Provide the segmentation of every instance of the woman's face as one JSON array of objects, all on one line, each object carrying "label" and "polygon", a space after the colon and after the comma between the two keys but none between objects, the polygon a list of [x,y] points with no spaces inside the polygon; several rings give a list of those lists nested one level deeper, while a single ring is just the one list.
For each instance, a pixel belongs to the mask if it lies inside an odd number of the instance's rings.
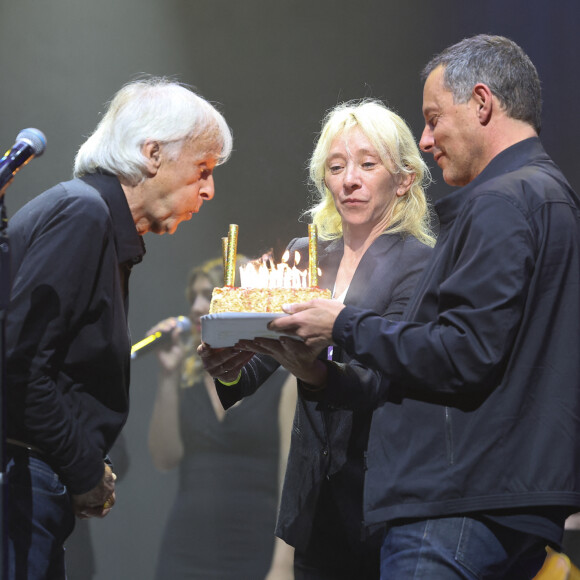
[{"label": "woman's face", "polygon": [[359,128],[354,128],[345,133],[341,133],[332,142],[325,166],[325,182],[333,197],[336,208],[341,217],[345,234],[350,230],[373,231],[382,231],[388,226],[396,197],[405,195],[412,183],[412,175],[393,175],[383,163],[377,151]]},{"label": "woman's face", "polygon": [[191,287],[191,295],[192,299],[189,316],[193,324],[194,335],[201,336],[201,326],[200,317],[209,313],[212,292],[213,290],[213,286],[208,278],[203,275],[198,275],[194,280]]}]

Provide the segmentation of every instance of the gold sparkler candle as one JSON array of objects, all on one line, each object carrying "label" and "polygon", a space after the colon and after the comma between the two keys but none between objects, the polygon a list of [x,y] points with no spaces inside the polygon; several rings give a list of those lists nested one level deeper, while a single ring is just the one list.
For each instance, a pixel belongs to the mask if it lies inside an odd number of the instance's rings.
[{"label": "gold sparkler candle", "polygon": [[227,251],[225,285],[233,287],[235,283],[236,262],[237,250],[238,225],[230,223],[227,241]]},{"label": "gold sparkler candle", "polygon": [[223,269],[223,274],[224,286],[226,285],[227,269],[227,261],[228,249],[227,251],[228,243],[228,239],[227,237],[222,237],[221,239],[222,243],[222,247]]},{"label": "gold sparkler candle", "polygon": [[311,287],[318,287],[318,276],[317,253],[317,227],[313,224],[308,224],[309,240],[309,282]]}]

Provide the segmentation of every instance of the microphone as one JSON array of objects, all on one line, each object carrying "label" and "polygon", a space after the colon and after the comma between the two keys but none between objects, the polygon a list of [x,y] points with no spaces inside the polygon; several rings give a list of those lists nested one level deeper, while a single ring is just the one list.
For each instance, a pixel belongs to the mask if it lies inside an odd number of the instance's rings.
[{"label": "microphone", "polygon": [[33,158],[42,155],[46,147],[46,137],[40,130],[33,128],[23,129],[17,136],[16,142],[11,149],[9,149],[0,161],[0,190],[6,185],[19,170],[19,169]]},{"label": "microphone", "polygon": [[[131,359],[136,359],[137,357],[152,351],[162,345],[166,344],[170,341],[173,330],[162,332],[163,331],[158,331],[146,337],[132,346],[131,353]],[[190,319],[184,316],[179,316],[177,319],[176,326],[179,330],[180,334],[186,334],[191,332],[191,323]]]}]

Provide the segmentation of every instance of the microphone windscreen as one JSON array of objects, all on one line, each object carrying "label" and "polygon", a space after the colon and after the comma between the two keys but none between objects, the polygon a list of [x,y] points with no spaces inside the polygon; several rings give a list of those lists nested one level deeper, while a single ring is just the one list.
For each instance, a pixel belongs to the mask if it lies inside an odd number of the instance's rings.
[{"label": "microphone windscreen", "polygon": [[32,147],[35,157],[41,156],[46,147],[46,138],[42,131],[34,128],[28,128],[22,130],[17,136],[17,141],[24,141]]},{"label": "microphone windscreen", "polygon": [[190,319],[187,317],[183,316],[179,316],[177,319],[176,325],[179,330],[183,333],[185,333],[191,331],[192,324]]}]

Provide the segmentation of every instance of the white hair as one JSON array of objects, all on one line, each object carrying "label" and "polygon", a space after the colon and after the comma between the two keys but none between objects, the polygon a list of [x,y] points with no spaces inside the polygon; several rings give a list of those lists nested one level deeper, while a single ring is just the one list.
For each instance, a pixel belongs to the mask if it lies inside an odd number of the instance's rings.
[{"label": "white hair", "polygon": [[223,116],[207,101],[179,83],[163,78],[153,77],[129,83],[119,90],[111,101],[105,114],[93,133],[81,146],[75,158],[74,176],[78,177],[95,172],[100,168],[125,179],[132,185],[140,183],[146,176],[146,159],[142,153],[142,146],[148,140],[156,141],[169,149],[170,155],[176,156],[187,141],[194,140],[199,144],[200,154],[215,153],[218,158],[218,164],[226,161],[232,150],[232,134]]}]

